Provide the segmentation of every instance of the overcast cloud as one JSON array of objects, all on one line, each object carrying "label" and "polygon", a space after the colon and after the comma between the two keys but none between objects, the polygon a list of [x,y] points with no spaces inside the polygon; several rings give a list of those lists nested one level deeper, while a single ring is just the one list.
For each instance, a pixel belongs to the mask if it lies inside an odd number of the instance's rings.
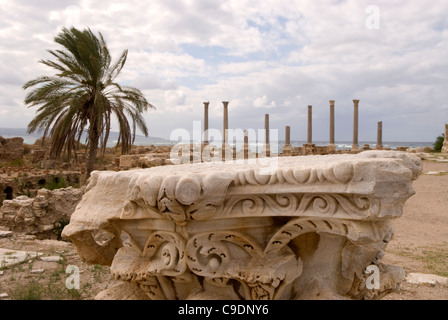
[{"label": "overcast cloud", "polygon": [[291,140],[306,140],[307,106],[313,105],[313,140],[328,140],[329,100],[336,100],[336,141],[352,140],[353,99],[359,99],[359,141],[376,141],[376,123],[383,120],[383,141],[434,141],[448,121],[448,1],[441,0],[421,1],[365,1],[361,0],[287,1],[256,1],[246,0],[224,1],[207,0],[121,1],[95,1],[91,0],[69,1],[54,0],[38,1],[0,0],[0,127],[26,127],[35,114],[35,108],[28,108],[22,103],[25,96],[22,86],[27,80],[54,72],[37,61],[50,57],[46,50],[58,48],[53,40],[63,26],[88,27],[105,36],[114,57],[129,48],[128,59],[119,81],[142,89],[147,99],[158,108],[145,114],[151,136],[168,138],[175,128],[193,129],[193,121],[202,121],[204,101],[210,101],[209,126],[222,130],[222,101],[229,101],[229,124],[231,128],[255,129],[264,127],[264,114],[270,113],[270,127],[279,129],[279,137],[283,138],[285,125],[291,126]]}]

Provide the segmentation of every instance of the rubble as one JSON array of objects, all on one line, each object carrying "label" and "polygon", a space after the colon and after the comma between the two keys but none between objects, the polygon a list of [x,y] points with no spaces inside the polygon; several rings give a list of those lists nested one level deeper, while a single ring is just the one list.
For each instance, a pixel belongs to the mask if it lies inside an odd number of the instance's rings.
[{"label": "rubble", "polygon": [[52,191],[45,189],[38,190],[35,198],[30,198],[26,196],[20,196],[12,200],[4,200],[3,205],[0,209],[0,227],[7,228],[9,231],[18,232],[34,235],[39,239],[57,239],[62,229],[68,222],[72,213],[84,194],[84,187],[79,189],[68,187],[69,188],[57,189]]}]

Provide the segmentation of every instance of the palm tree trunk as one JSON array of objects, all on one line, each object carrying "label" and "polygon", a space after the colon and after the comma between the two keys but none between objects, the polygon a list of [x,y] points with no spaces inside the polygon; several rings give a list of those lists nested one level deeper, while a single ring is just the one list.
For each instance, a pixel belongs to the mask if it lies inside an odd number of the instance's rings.
[{"label": "palm tree trunk", "polygon": [[93,171],[97,153],[99,140],[99,134],[94,133],[90,135],[89,140],[89,146],[90,144],[87,162],[86,164],[87,168],[87,174],[86,178],[88,179],[89,178],[92,171]]}]

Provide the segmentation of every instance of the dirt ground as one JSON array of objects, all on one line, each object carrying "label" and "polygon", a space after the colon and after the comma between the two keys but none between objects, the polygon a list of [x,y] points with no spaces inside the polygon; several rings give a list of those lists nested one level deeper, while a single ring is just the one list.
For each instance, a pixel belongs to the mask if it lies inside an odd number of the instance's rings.
[{"label": "dirt ground", "polygon": [[[448,277],[448,164],[425,160],[423,174],[412,184],[416,193],[406,202],[403,216],[393,221],[395,233],[386,250],[382,261],[387,264],[401,266],[408,273],[428,273]],[[110,275],[108,267],[97,265],[89,265],[81,262],[73,244],[69,242],[50,240],[34,240],[24,235],[16,234],[11,238],[0,239],[0,248],[37,252],[42,252],[46,256],[61,256],[61,262],[47,262],[37,258],[13,267],[4,268],[0,267],[0,294],[7,293],[10,299],[15,300],[34,299],[51,300],[74,299],[90,300],[94,298],[97,293],[106,288],[117,283]],[[433,285],[415,285],[402,281],[400,292],[390,294],[382,299],[391,300],[448,300],[448,286],[439,284]],[[66,273],[66,268],[70,265],[78,266],[80,273],[80,290],[66,290],[65,281],[72,273]],[[447,171],[434,175],[427,175],[428,171]]]},{"label": "dirt ground", "polygon": [[[448,162],[440,163],[429,160],[423,160],[423,174],[412,184],[416,194],[405,203],[403,216],[393,221],[395,233],[386,250],[382,261],[388,264],[400,266],[408,273],[423,273],[436,274],[440,276],[448,277]],[[448,287],[438,284],[434,286],[428,285],[416,285],[402,282],[400,292],[388,295],[383,299],[404,300],[448,300]],[[438,171],[443,173],[432,175],[426,173]]]}]

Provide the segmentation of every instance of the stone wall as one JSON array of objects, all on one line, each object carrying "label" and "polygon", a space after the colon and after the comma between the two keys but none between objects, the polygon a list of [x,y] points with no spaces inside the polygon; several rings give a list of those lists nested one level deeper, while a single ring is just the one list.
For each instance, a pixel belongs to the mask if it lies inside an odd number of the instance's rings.
[{"label": "stone wall", "polygon": [[35,235],[40,239],[58,239],[64,225],[68,223],[73,212],[80,201],[84,193],[84,188],[77,189],[72,187],[62,189],[58,189],[51,191],[44,189],[38,190],[36,198],[30,198],[26,196],[20,196],[12,200],[5,200],[0,208],[0,229],[5,229],[11,231]]},{"label": "stone wall", "polygon": [[0,160],[13,161],[11,160],[22,159],[23,157],[24,152],[23,143],[23,138],[18,137],[10,138],[4,138],[0,135]]},{"label": "stone wall", "polygon": [[151,167],[171,164],[170,160],[169,162],[171,146],[154,146],[152,145],[147,147],[140,147],[133,149],[130,155],[122,155],[117,162],[117,167],[121,170],[125,170],[138,167],[143,168],[147,168]]},{"label": "stone wall", "polygon": [[24,167],[18,168],[0,168],[0,207],[3,200],[11,200],[20,195],[27,195],[31,197],[35,197],[39,189],[46,188],[59,182],[64,181],[66,185],[61,185],[61,187],[72,186],[79,186],[81,183],[81,172],[69,171],[62,172],[45,170],[31,169]]}]

